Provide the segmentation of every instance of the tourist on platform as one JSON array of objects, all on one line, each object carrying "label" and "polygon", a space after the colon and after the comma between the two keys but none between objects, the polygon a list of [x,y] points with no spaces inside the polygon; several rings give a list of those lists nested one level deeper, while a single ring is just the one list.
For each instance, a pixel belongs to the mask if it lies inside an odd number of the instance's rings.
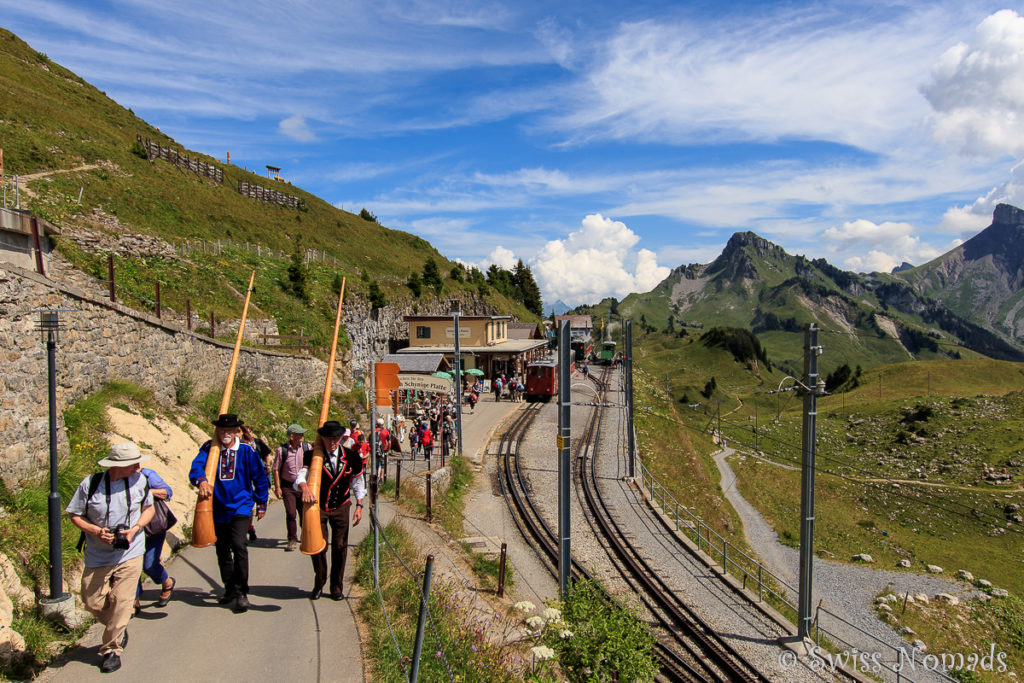
[{"label": "tourist on platform", "polygon": [[[241,428],[240,438],[241,442],[253,448],[257,453],[260,459],[264,464],[269,481],[270,474],[272,466],[272,452],[268,445],[260,438],[255,435],[252,429],[249,425],[243,425]],[[253,524],[251,520],[247,531],[248,535],[248,541],[253,544],[257,539],[257,535]]]},{"label": "tourist on platform", "polygon": [[107,457],[98,461],[99,466],[109,468],[105,473],[94,474],[83,479],[66,508],[73,524],[82,531],[85,546],[84,563],[80,594],[85,607],[104,628],[99,653],[102,658],[100,668],[105,674],[121,668],[121,654],[128,641],[127,625],[132,615],[134,599],[142,567],[146,541],[141,529],[151,520],[153,513],[153,498],[144,475],[140,471],[140,463],[148,459],[133,442],[121,442],[112,446]]},{"label": "tourist on platform", "polygon": [[305,441],[305,428],[294,423],[287,427],[288,442],[282,444],[276,449],[272,467],[273,482],[275,495],[285,503],[287,543],[284,551],[291,552],[295,550],[299,542],[297,515],[301,496],[294,486],[295,481],[302,467],[305,453],[313,447]]},{"label": "tourist on platform", "polygon": [[[166,502],[170,500],[173,494],[171,487],[151,468],[142,468],[141,473],[145,476],[154,500],[154,512],[162,508],[164,514],[154,514],[152,521],[144,528],[145,536],[145,550],[142,569],[144,574],[156,583],[161,585],[161,592],[154,606],[164,608],[170,601],[175,583],[175,579],[169,576],[161,557],[169,527],[168,520],[173,524],[176,520],[172,517],[168,518]],[[142,588],[142,578],[140,575],[134,606],[137,615],[141,609],[140,599]]]},{"label": "tourist on platform", "polygon": [[424,455],[427,462],[431,460],[433,449],[433,443],[434,439],[432,431],[428,424],[424,423],[420,438],[423,446]]}]

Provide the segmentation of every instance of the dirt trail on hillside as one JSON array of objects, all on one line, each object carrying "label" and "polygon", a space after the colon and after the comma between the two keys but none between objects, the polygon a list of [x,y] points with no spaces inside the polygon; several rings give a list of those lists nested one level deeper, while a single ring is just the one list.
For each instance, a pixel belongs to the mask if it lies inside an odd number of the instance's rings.
[{"label": "dirt trail on hillside", "polygon": [[162,417],[155,417],[151,420],[115,407],[108,407],[107,412],[111,425],[111,432],[108,437],[111,444],[125,440],[131,440],[145,453],[152,457],[142,465],[155,471],[171,486],[173,493],[170,506],[180,523],[170,531],[178,536],[184,527],[192,524],[196,500],[196,491],[189,485],[188,474],[191,464],[201,445],[210,437],[194,425],[190,424],[184,429]]},{"label": "dirt trail on hillside", "polygon": [[99,164],[87,164],[81,166],[69,169],[60,169],[16,176],[19,190],[32,198],[36,198],[37,194],[28,187],[28,182],[34,180],[41,178],[59,174],[70,173],[95,169],[99,167]]}]

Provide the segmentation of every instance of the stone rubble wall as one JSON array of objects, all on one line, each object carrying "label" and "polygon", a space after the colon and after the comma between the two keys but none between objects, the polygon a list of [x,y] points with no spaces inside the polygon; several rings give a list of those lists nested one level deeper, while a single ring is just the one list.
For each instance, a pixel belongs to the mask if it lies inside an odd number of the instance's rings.
[{"label": "stone rubble wall", "polygon": [[[402,318],[407,315],[448,315],[453,307],[459,306],[459,298],[447,298],[390,304],[382,309],[372,310],[367,299],[346,299],[342,316],[342,323],[352,344],[346,355],[352,361],[348,366],[348,372],[365,372],[369,362],[380,362],[383,356],[396,350],[392,345],[397,343],[401,347],[408,346],[409,332],[408,325]],[[461,299],[462,316],[495,314],[494,307],[474,294]]]},{"label": "stone rubble wall", "polygon": [[[68,406],[112,380],[126,380],[149,388],[160,403],[171,406],[175,400],[175,381],[184,374],[195,380],[194,395],[223,388],[234,346],[186,330],[183,326],[110,302],[106,299],[15,266],[0,262],[0,359],[4,364],[0,398],[0,476],[9,487],[25,478],[41,476],[48,466],[47,353],[38,326],[39,314],[28,311],[43,308],[71,309],[59,313],[64,325],[56,350],[58,453],[64,457],[68,449],[62,414]],[[318,358],[242,347],[237,371],[296,400],[321,393],[327,364]],[[335,372],[335,391],[346,391],[341,373]]]}]

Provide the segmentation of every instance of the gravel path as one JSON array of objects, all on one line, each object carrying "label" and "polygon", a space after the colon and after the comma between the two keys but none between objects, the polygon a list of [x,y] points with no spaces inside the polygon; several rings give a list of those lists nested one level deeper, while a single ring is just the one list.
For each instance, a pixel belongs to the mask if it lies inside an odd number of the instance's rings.
[{"label": "gravel path", "polygon": [[[873,608],[874,598],[886,589],[898,595],[924,593],[932,597],[941,591],[965,599],[977,593],[969,586],[937,576],[916,574],[908,570],[882,570],[863,565],[846,564],[815,557],[814,562],[812,604],[823,601],[823,608],[895,648],[905,647],[909,653],[911,646],[895,630],[878,619]],[[742,520],[747,541],[768,569],[791,587],[798,586],[799,554],[796,549],[782,545],[775,531],[755,508],[742,497],[736,487],[736,477],[726,459],[736,452],[732,449],[725,449],[716,455],[715,460],[721,474],[722,489]],[[835,634],[860,651],[871,653],[879,652],[886,661],[892,662],[895,652],[822,611],[820,623],[824,629]],[[944,680],[937,676],[922,675],[919,668],[912,676],[914,680]],[[789,596],[795,605],[798,597],[795,589],[789,588]]]}]

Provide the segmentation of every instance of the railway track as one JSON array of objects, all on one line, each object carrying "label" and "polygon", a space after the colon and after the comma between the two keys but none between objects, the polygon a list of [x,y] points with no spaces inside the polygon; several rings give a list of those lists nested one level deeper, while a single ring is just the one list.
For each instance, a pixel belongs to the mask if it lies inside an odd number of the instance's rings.
[{"label": "railway track", "polygon": [[[621,528],[599,489],[595,455],[599,444],[602,411],[596,407],[588,418],[584,433],[577,446],[575,480],[581,499],[585,500],[592,528],[604,539],[610,557],[626,580],[635,587],[642,600],[661,625],[671,645],[681,648],[702,666],[705,681],[769,681],[755,669],[728,643],[722,639],[688,606],[681,600],[629,539],[629,534]],[[604,368],[600,378],[590,375],[598,391],[598,403],[604,403],[607,386],[608,369]]]},{"label": "railway track", "polygon": [[[638,594],[661,627],[662,634],[656,645],[661,665],[661,679],[672,681],[765,681],[725,644],[695,615],[677,601],[671,591],[639,557],[606,509],[602,511],[593,466],[588,479],[577,465],[575,479],[578,492],[582,489],[581,502],[587,499],[595,532],[609,539],[606,551],[624,577],[633,585],[644,586]],[[551,530],[533,502],[529,482],[522,470],[518,453],[520,443],[542,407],[529,405],[502,436],[499,446],[499,484],[510,513],[519,531],[553,574],[557,575],[558,547],[555,533]],[[587,452],[595,452],[600,424],[600,408],[594,407],[589,417],[583,438],[578,442],[575,461],[580,466]],[[585,569],[573,561],[572,578],[592,578]],[[590,379],[601,389],[604,381],[591,375]]]}]

